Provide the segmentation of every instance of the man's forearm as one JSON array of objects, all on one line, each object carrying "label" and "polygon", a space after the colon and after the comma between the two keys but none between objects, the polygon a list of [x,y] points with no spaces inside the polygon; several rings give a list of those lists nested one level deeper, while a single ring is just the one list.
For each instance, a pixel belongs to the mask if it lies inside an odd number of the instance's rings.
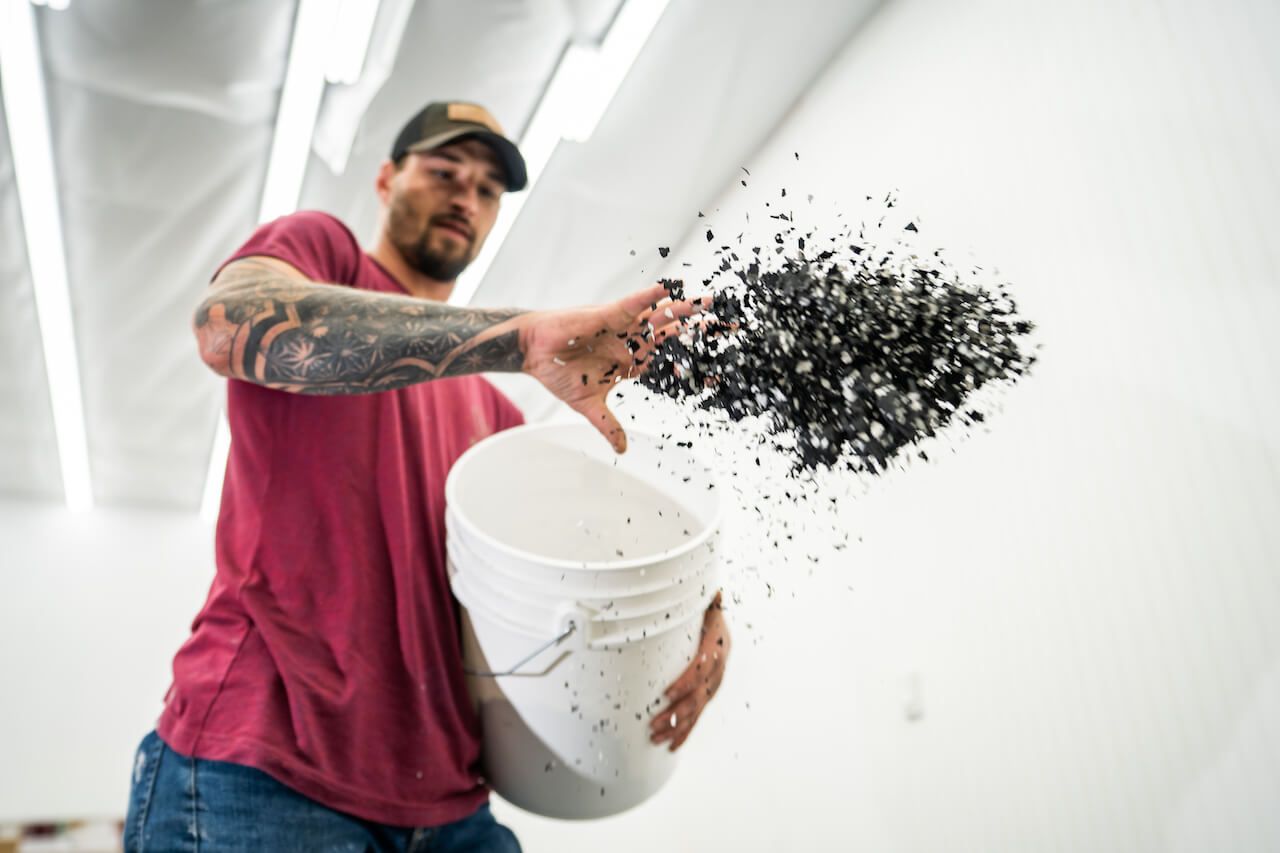
[{"label": "man's forearm", "polygon": [[261,274],[216,288],[195,312],[194,326],[204,360],[218,373],[269,387],[305,394],[354,394],[388,390],[440,377],[488,371],[520,371],[524,358],[513,318],[525,313],[518,310],[483,310],[459,308],[423,299],[302,281],[282,275]]}]

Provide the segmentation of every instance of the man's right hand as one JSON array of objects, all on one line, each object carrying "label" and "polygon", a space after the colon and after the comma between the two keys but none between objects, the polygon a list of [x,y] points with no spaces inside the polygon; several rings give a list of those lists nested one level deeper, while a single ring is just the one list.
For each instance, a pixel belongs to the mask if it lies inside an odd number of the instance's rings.
[{"label": "man's right hand", "polygon": [[562,310],[533,312],[514,318],[520,333],[520,348],[524,355],[523,371],[538,379],[552,393],[582,415],[621,453],[626,449],[626,434],[605,401],[616,382],[636,377],[647,367],[652,350],[667,337],[678,335],[686,319],[702,310],[699,300],[670,300],[663,285],[654,285],[609,304]]}]

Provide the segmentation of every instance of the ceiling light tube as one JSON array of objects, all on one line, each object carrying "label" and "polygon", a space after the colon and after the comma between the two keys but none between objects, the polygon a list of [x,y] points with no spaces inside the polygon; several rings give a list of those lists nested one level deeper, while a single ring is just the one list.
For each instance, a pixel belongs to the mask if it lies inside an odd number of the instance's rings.
[{"label": "ceiling light tube", "polygon": [[377,17],[380,4],[379,0],[339,0],[333,17],[325,76],[327,83],[350,85],[359,81],[365,65],[375,21]]},{"label": "ceiling light tube", "polygon": [[528,184],[522,193],[505,196],[499,214],[480,254],[459,278],[449,302],[456,305],[468,304],[474,296],[561,139],[584,143],[588,141],[668,4],[668,0],[625,0],[600,46],[570,45],[563,55],[520,141],[520,150],[527,164]]},{"label": "ceiling light tube", "polygon": [[35,24],[34,11],[28,0],[0,0],[0,79],[30,268],[32,277],[66,503],[73,510],[89,510],[93,502],[90,468],[76,345],[41,58]]},{"label": "ceiling light tube", "polygon": [[335,17],[336,0],[300,0],[292,38],[290,53],[279,106],[266,178],[261,199],[259,222],[266,222],[295,211],[302,187],[318,110],[324,92],[326,52]]}]

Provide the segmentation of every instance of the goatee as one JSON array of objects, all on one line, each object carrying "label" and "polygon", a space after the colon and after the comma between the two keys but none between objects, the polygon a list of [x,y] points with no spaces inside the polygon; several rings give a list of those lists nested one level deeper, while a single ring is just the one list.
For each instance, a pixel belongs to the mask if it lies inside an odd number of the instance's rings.
[{"label": "goatee", "polygon": [[389,232],[391,240],[410,266],[427,277],[440,282],[453,282],[470,263],[470,241],[465,251],[455,255],[432,249],[430,245],[430,228],[435,224],[429,221],[425,230],[419,232],[413,224],[423,220],[409,201],[403,198],[396,198],[392,204],[390,214],[391,218]]},{"label": "goatee", "polygon": [[466,255],[454,256],[447,256],[440,252],[432,250],[428,245],[428,236],[424,235],[413,244],[410,252],[402,251],[411,267],[433,280],[444,282],[452,282],[462,273],[469,264],[470,260]]}]

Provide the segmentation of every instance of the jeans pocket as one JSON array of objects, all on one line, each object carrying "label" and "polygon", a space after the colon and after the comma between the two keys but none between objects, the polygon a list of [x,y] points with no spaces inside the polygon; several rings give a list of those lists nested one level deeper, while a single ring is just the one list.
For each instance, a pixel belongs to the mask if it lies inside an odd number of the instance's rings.
[{"label": "jeans pocket", "polygon": [[142,850],[144,831],[161,756],[165,745],[153,730],[144,737],[137,750],[131,772],[131,786],[122,847],[128,853]]}]

